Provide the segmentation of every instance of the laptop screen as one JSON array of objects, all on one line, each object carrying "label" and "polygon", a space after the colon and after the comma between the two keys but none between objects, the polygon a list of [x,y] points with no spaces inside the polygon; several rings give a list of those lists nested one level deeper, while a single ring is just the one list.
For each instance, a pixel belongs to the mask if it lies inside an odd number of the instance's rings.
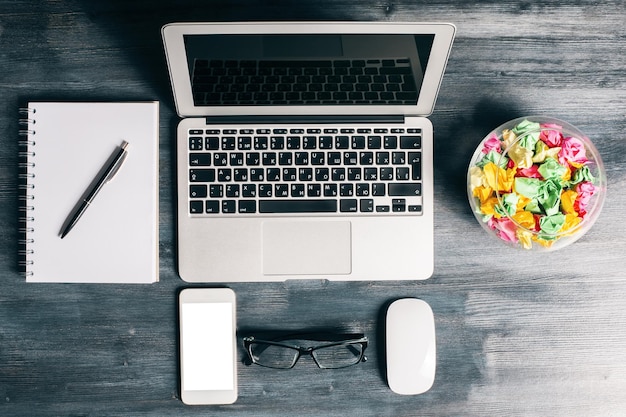
[{"label": "laptop screen", "polygon": [[252,106],[347,106],[415,105],[421,90],[435,35],[431,34],[184,34],[183,39],[194,107]]}]

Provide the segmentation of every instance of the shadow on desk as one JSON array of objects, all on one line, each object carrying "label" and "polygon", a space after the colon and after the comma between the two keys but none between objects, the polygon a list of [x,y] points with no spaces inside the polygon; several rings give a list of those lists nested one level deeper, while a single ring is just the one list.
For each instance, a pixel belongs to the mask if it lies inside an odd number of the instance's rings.
[{"label": "shadow on desk", "polygon": [[465,118],[454,120],[450,122],[436,124],[437,132],[435,136],[434,159],[434,164],[436,172],[436,181],[443,182],[448,195],[457,208],[464,208],[468,214],[472,212],[467,202],[467,172],[469,163],[473,153],[478,145],[486,135],[500,125],[507,121],[518,117],[522,114],[521,110],[509,102],[503,102],[485,98],[477,103],[472,114]]}]

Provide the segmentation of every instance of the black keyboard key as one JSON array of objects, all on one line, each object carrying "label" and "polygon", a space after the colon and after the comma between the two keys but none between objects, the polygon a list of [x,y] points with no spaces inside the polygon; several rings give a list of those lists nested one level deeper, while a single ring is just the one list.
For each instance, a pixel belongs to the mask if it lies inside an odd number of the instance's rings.
[{"label": "black keyboard key", "polygon": [[189,182],[215,182],[215,169],[189,169]]},{"label": "black keyboard key", "polygon": [[401,136],[400,139],[400,148],[405,149],[420,149],[421,147],[421,136]]},{"label": "black keyboard key", "polygon": [[204,205],[203,201],[190,201],[190,214],[198,214],[203,212]]},{"label": "black keyboard key", "polygon": [[189,137],[189,150],[202,150],[203,148],[203,141],[202,137]]},{"label": "black keyboard key", "polygon": [[206,198],[207,196],[207,186],[205,185],[190,185],[190,192],[189,194],[190,198]]},{"label": "black keyboard key", "polygon": [[311,163],[311,165],[324,165],[325,157],[325,153],[323,152],[312,152],[310,157]]},{"label": "black keyboard key", "polygon": [[271,166],[272,165],[276,165],[277,160],[276,153],[274,152],[263,152],[262,157],[262,164]]},{"label": "black keyboard key", "polygon": [[260,154],[257,152],[249,152],[245,154],[246,164],[246,165],[251,166],[256,166],[260,165]]},{"label": "black keyboard key", "polygon": [[244,153],[240,152],[232,152],[234,153],[230,153],[230,165],[233,166],[242,166],[244,163]]},{"label": "black keyboard key", "polygon": [[[305,149],[316,149],[317,138],[314,136],[304,136],[302,139],[302,148]],[[308,129],[311,130],[313,129]]]},{"label": "black keyboard key", "polygon": [[409,66],[401,67],[393,67],[389,66],[389,67],[383,65],[383,66],[380,70],[380,74],[385,75],[398,75],[411,74],[411,69]]},{"label": "black keyboard key", "polygon": [[409,179],[409,168],[407,167],[397,167],[396,170],[396,180],[404,181],[408,181]]},{"label": "black keyboard key", "polygon": [[192,166],[210,166],[212,157],[210,153],[190,153],[189,156],[189,165]]},{"label": "black keyboard key", "polygon": [[254,200],[242,200],[238,202],[238,209],[239,213],[256,213],[256,201]]},{"label": "black keyboard key", "polygon": [[220,152],[218,153],[214,153],[213,156],[213,164],[216,166],[226,166],[228,163],[228,155],[229,154]]},{"label": "black keyboard key", "polygon": [[219,142],[219,137],[215,136],[205,137],[205,149],[208,150],[218,150],[220,141]]},{"label": "black keyboard key", "polygon": [[340,196],[345,197],[350,197],[354,195],[354,185],[351,183],[341,183],[339,187],[340,192]]},{"label": "black keyboard key", "polygon": [[289,195],[289,188],[288,184],[276,184],[275,187],[275,196],[278,197],[288,197]]},{"label": "black keyboard key", "polygon": [[412,180],[421,180],[421,152],[408,152],[408,162],[411,166],[412,172]]},{"label": "black keyboard key", "polygon": [[361,199],[359,203],[359,207],[360,211],[366,213],[373,212],[374,208],[374,200],[372,199]]},{"label": "black keyboard key", "polygon": [[333,212],[337,212],[337,200],[331,199],[321,199],[319,200],[314,199],[310,200],[259,200],[259,213],[310,213]]},{"label": "black keyboard key", "polygon": [[397,148],[397,136],[384,136],[383,141],[383,147],[386,149],[393,149]]},{"label": "black keyboard key", "polygon": [[421,183],[389,183],[388,186],[388,196],[421,196]]},{"label": "black keyboard key", "polygon": [[223,197],[223,185],[221,184],[213,184],[209,186],[209,196],[212,198],[219,198]]},{"label": "black keyboard key", "polygon": [[273,188],[271,184],[260,184],[258,188],[258,193],[259,197],[271,197],[272,195],[272,190]]},{"label": "black keyboard key", "polygon": [[373,183],[372,186],[372,196],[385,196],[386,193],[385,188],[386,188],[384,183]]},{"label": "black keyboard key", "polygon": [[281,169],[279,168],[267,168],[266,177],[267,181],[280,181],[281,175]]},{"label": "black keyboard key", "polygon": [[343,212],[357,212],[357,203],[358,203],[356,199],[341,199],[340,204],[340,211]]},{"label": "black keyboard key", "polygon": [[218,201],[206,201],[206,213],[213,214],[219,213],[220,202]]},{"label": "black keyboard key", "polygon": [[369,136],[368,139],[368,148],[371,149],[380,149],[381,147],[381,136]]},{"label": "black keyboard key", "polygon": [[223,200],[222,203],[222,213],[235,213],[236,209],[236,200]]},{"label": "black keyboard key", "polygon": [[293,159],[293,154],[290,152],[281,152],[280,151],[278,161],[279,159],[279,165],[292,165]]},{"label": "black keyboard key", "polygon": [[338,194],[337,188],[337,184],[333,183],[325,183],[323,187],[323,192],[325,197],[336,197]]},{"label": "black keyboard key", "polygon": [[220,182],[227,182],[231,181],[232,177],[232,170],[229,168],[220,168],[222,169],[218,169],[218,174],[217,174],[219,183]]},{"label": "black keyboard key", "polygon": [[300,198],[305,196],[305,189],[304,184],[303,184],[297,183],[299,184],[291,184],[290,188],[291,196],[292,197]]},{"label": "black keyboard key", "polygon": [[343,161],[344,165],[357,165],[358,161],[358,156],[357,152],[344,152],[344,156]]},{"label": "black keyboard key", "polygon": [[381,168],[380,169],[380,180],[386,180],[388,181],[393,180],[394,174],[393,168],[389,167],[383,167]]},{"label": "black keyboard key", "polygon": [[359,136],[361,135],[357,136],[352,136],[352,148],[355,149],[363,149],[365,148],[366,140],[365,136]]},{"label": "black keyboard key", "polygon": [[254,138],[254,149],[259,150],[264,150],[268,149],[268,137],[264,136],[258,136]]},{"label": "black keyboard key", "polygon": [[234,150],[235,148],[235,137],[226,136],[221,138],[221,145],[222,150]]},{"label": "black keyboard key", "polygon": [[397,165],[404,165],[406,162],[406,157],[405,152],[393,152],[392,155],[392,164]]},{"label": "black keyboard key", "polygon": [[350,138],[347,136],[337,136],[335,139],[335,148],[338,149],[348,149],[350,144]]},{"label": "black keyboard key", "polygon": [[370,194],[369,184],[367,183],[357,183],[356,186],[356,195],[362,197],[369,196]]},{"label": "black keyboard key", "polygon": [[402,212],[406,211],[406,200],[404,199],[392,199],[392,211],[395,212]]},{"label": "black keyboard key", "polygon": [[225,188],[226,188],[226,197],[231,198],[236,198],[240,196],[240,185],[238,184],[227,184]]},{"label": "black keyboard key", "polygon": [[289,149],[300,149],[300,145],[301,139],[299,136],[288,136],[286,139],[286,148]]},{"label": "black keyboard key", "polygon": [[321,185],[319,184],[308,184],[307,187],[307,197],[320,197],[321,195]]},{"label": "black keyboard key", "polygon": [[284,141],[285,141],[284,137],[278,136],[274,136],[270,137],[270,149],[276,150],[277,149],[284,149]]}]

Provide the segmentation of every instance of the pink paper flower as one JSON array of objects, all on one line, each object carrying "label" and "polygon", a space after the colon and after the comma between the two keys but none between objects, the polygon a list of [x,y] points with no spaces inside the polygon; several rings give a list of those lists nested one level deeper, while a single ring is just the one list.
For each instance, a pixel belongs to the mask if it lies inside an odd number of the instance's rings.
[{"label": "pink paper flower", "polygon": [[516,234],[517,229],[517,225],[513,221],[508,218],[502,218],[497,221],[497,228],[499,231],[499,237],[503,240],[508,242],[517,243],[518,240]]},{"label": "pink paper flower", "polygon": [[492,150],[498,153],[501,153],[502,149],[501,148],[501,143],[500,141],[495,134],[485,141],[483,146],[482,153],[487,154]]},{"label": "pink paper flower", "polygon": [[586,181],[578,184],[575,188],[575,190],[578,194],[574,203],[574,209],[583,217],[586,212],[586,208],[590,201],[592,196],[596,193],[597,187],[591,182]]},{"label": "pink paper flower", "polygon": [[585,148],[583,143],[580,139],[572,137],[567,137],[563,139],[561,145],[561,149],[558,154],[559,162],[564,165],[569,162],[580,164],[585,164],[588,160],[586,154]]},{"label": "pink paper flower", "polygon": [[547,145],[551,148],[561,146],[563,138],[561,131],[559,131],[563,128],[559,125],[547,123],[545,124],[541,124],[541,129],[552,129],[550,130],[542,130],[540,134],[540,139]]},{"label": "pink paper flower", "polygon": [[542,177],[538,170],[538,165],[534,164],[529,168],[519,169],[516,174],[516,177],[539,178],[540,180]]}]

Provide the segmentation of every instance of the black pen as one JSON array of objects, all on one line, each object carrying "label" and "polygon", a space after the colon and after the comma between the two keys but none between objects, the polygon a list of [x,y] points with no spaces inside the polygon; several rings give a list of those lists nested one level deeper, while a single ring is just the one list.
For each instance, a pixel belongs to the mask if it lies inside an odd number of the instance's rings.
[{"label": "black pen", "polygon": [[73,209],[64,224],[59,237],[64,238],[76,224],[86,210],[104,185],[113,178],[123,163],[127,155],[127,150],[128,142],[123,141],[121,145],[114,151],[102,168]]}]

